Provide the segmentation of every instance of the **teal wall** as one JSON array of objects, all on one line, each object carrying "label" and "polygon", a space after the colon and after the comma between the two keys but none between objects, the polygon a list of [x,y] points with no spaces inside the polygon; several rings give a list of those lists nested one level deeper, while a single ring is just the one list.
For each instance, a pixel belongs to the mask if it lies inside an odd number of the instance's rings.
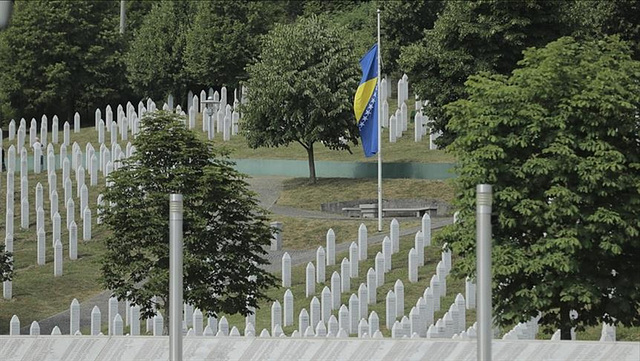
[{"label": "teal wall", "polygon": [[[248,159],[232,159],[236,164],[236,169],[243,173],[254,176],[309,177],[307,160]],[[454,163],[410,163],[391,162],[383,164],[383,178],[451,179],[457,175],[453,171]],[[316,161],[316,177],[331,178],[377,178],[377,162],[348,162],[326,161]],[[20,173],[20,156],[16,155],[16,173]],[[28,169],[33,170],[33,156],[28,156]],[[56,168],[60,170],[59,157],[56,155]],[[47,156],[44,159],[43,172],[46,171]],[[83,153],[82,165],[85,165]],[[95,153],[99,157],[100,151]],[[71,155],[66,156],[71,160]]]},{"label": "teal wall", "polygon": [[[294,160],[254,159],[232,159],[236,164],[236,169],[244,173],[257,176],[266,175],[272,176],[309,177],[308,161]],[[452,178],[456,176],[453,172],[453,163],[383,163],[383,178],[407,178],[430,179],[443,179]],[[316,177],[333,178],[377,178],[377,163],[322,161],[316,161]]]}]

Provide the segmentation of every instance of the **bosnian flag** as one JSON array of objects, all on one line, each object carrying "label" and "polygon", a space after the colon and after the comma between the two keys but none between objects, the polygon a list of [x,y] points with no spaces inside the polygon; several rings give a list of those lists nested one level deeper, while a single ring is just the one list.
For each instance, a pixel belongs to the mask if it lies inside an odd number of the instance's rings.
[{"label": "bosnian flag", "polygon": [[355,95],[354,104],[354,110],[362,142],[365,155],[367,158],[378,153],[378,118],[377,96],[378,88],[377,49],[377,44],[370,49],[360,61],[363,74],[358,88]]}]

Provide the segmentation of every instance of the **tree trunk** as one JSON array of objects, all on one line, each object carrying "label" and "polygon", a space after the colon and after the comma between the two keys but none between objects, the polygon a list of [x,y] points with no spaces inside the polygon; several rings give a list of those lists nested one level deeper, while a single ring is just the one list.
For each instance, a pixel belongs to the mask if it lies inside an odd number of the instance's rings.
[{"label": "tree trunk", "polygon": [[560,327],[561,335],[561,340],[571,340],[571,328],[570,307],[564,304],[561,304],[560,313],[561,329]]},{"label": "tree trunk", "polygon": [[316,183],[316,177],[315,166],[314,157],[313,144],[312,142],[309,146],[305,147],[307,151],[308,155],[309,171],[309,183],[314,184]]},{"label": "tree trunk", "polygon": [[163,328],[163,335],[169,335],[170,315],[170,303],[168,299],[164,299],[164,303]]}]

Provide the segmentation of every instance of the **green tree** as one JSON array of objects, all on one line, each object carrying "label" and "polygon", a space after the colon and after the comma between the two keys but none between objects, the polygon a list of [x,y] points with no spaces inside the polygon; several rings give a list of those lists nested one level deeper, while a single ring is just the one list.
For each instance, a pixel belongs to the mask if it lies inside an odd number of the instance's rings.
[{"label": "green tree", "polygon": [[[469,97],[446,106],[451,118],[450,129],[459,135],[449,147],[458,158],[457,198],[456,205],[460,212],[460,222],[447,228],[440,236],[461,258],[456,264],[458,275],[475,274],[475,184],[486,183],[493,185],[493,302],[495,319],[501,325],[511,325],[542,313],[541,323],[550,331],[561,329],[562,339],[569,339],[571,327],[580,328],[602,322],[635,326],[640,324],[640,138],[640,62],[631,59],[631,47],[614,36],[598,41],[579,42],[567,37],[548,44],[545,48],[525,50],[524,58],[510,76],[484,74],[471,77],[466,84]],[[569,318],[570,310],[576,310],[579,316],[576,320]]]},{"label": "green tree", "polygon": [[575,0],[566,3],[564,11],[567,23],[571,24],[574,28],[573,36],[587,39],[617,34],[624,40],[630,42],[632,48],[634,52],[634,60],[640,60],[640,1],[634,0],[594,1]]},{"label": "green tree", "polygon": [[184,58],[185,66],[185,72],[194,87],[230,85],[237,86],[240,80],[246,80],[245,66],[258,55],[260,36],[267,33],[273,22],[285,19],[283,3],[273,2],[252,2],[244,1],[226,2],[222,1],[212,2],[198,2],[192,27],[187,36]]},{"label": "green tree", "polygon": [[293,142],[299,143],[308,153],[310,182],[314,183],[316,179],[314,157],[314,145],[319,141],[332,150],[350,150],[349,142],[357,143],[358,130],[353,114],[352,105],[359,75],[358,58],[343,39],[339,28],[332,28],[324,21],[316,17],[302,19],[292,25],[278,25],[265,37],[258,62],[248,67],[248,103],[243,110],[242,128],[251,148],[285,146]]},{"label": "green tree", "polygon": [[[141,313],[148,317],[154,314],[154,306],[163,311],[166,318],[169,314],[169,193],[183,194],[184,210],[184,300],[212,316],[219,312],[249,314],[249,307],[257,307],[260,299],[266,298],[265,290],[275,285],[275,278],[260,267],[266,263],[264,246],[270,243],[271,234],[264,211],[260,209],[242,174],[235,171],[230,162],[217,156],[207,143],[202,141],[184,126],[185,119],[171,113],[161,111],[145,116],[142,120],[141,134],[132,142],[137,151],[107,178],[110,184],[104,192],[105,207],[101,208],[104,222],[112,232],[105,241],[106,249],[102,269],[105,287],[121,300],[126,299],[141,307]],[[152,303],[152,296],[157,296],[157,304]],[[165,317],[165,331],[169,327]]]},{"label": "green tree", "polygon": [[5,245],[0,245],[0,282],[11,280],[13,275],[13,267],[12,252],[6,252]]},{"label": "green tree", "polygon": [[455,133],[446,127],[449,120],[443,110],[443,106],[466,96],[464,84],[468,77],[481,71],[488,71],[506,75],[515,68],[518,60],[522,59],[522,50],[532,46],[542,46],[561,36],[570,34],[570,27],[563,25],[561,13],[563,2],[529,0],[517,1],[491,0],[477,1],[447,1],[432,30],[428,30],[420,42],[402,48],[399,62],[401,69],[407,73],[412,82],[414,90],[422,99],[429,100],[429,106],[424,110],[434,122],[435,129],[444,133],[438,140],[439,145],[449,144],[455,137]]},{"label": "green tree", "polygon": [[195,3],[186,1],[174,1],[164,0],[154,3],[152,9],[144,18],[142,23],[133,36],[130,46],[125,58],[127,69],[127,77],[133,89],[140,96],[150,97],[154,99],[163,99],[171,93],[178,99],[186,98],[187,90],[187,79],[184,69],[184,55],[186,43],[186,35],[189,30],[194,14]]},{"label": "green tree", "polygon": [[433,29],[436,19],[444,7],[445,1],[441,0],[380,0],[381,16],[381,26],[383,50],[382,55],[385,71],[390,73],[398,71],[398,61],[401,51],[401,47],[420,42],[424,36],[425,30]]},{"label": "green tree", "polygon": [[48,1],[42,0],[16,1],[11,26],[0,34],[0,120],[15,116],[39,119],[42,114],[55,114],[69,118],[77,111],[84,115],[92,114],[96,107],[118,100],[126,87],[126,80],[123,75],[122,42],[117,30],[118,7],[115,1]]}]

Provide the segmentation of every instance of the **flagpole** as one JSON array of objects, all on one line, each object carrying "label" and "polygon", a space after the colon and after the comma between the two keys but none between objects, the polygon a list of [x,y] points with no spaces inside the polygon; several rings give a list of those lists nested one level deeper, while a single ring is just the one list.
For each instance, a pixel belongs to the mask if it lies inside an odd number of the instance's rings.
[{"label": "flagpole", "polygon": [[383,211],[382,210],[382,136],[381,125],[382,123],[381,100],[380,96],[381,92],[381,72],[380,27],[380,9],[377,9],[377,57],[378,77],[377,82],[378,86],[377,97],[377,108],[378,116],[377,118],[378,122],[377,127],[378,135],[378,184],[378,232],[381,232],[383,227],[382,218]]}]

